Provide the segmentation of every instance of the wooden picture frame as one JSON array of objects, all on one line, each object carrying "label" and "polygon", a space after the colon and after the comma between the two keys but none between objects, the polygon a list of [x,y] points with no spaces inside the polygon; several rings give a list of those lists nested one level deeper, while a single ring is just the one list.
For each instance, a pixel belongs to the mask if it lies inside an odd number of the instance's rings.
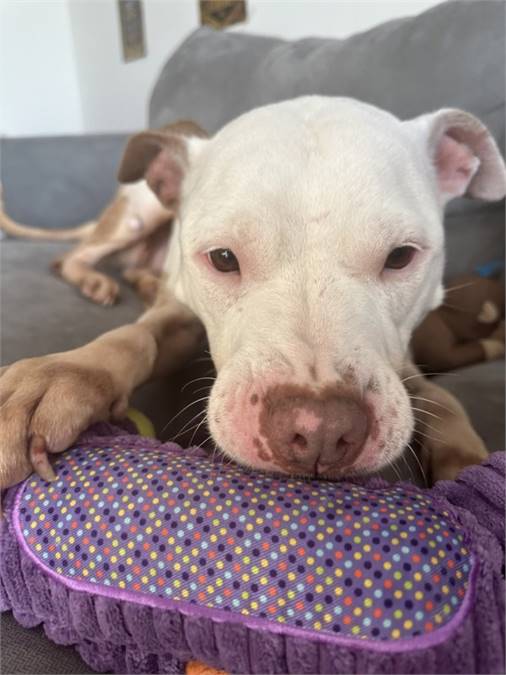
[{"label": "wooden picture frame", "polygon": [[246,21],[247,16],[246,9],[246,0],[200,0],[199,4],[200,8],[200,17],[201,25],[206,25],[216,29],[222,29],[234,24]]},{"label": "wooden picture frame", "polygon": [[120,27],[123,57],[124,62],[130,62],[142,58],[146,56],[146,52],[143,9],[142,0],[117,0],[120,23]]}]

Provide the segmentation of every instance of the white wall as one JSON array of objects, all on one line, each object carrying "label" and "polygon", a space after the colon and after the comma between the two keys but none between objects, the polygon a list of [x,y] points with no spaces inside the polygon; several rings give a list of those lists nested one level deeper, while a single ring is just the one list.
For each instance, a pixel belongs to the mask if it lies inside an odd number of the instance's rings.
[{"label": "white wall", "polygon": [[169,54],[173,52],[179,44],[198,24],[198,4],[192,0],[147,0],[144,4],[144,16],[147,57],[127,63],[123,63],[117,2],[109,0],[72,0],[69,5],[72,32],[75,48],[78,77],[81,92],[83,118],[85,131],[128,131],[145,127],[149,94],[158,74]]},{"label": "white wall", "polygon": [[[122,63],[118,12],[116,0],[0,0],[0,134],[17,135],[121,131],[129,131],[145,126],[149,92],[164,62],[188,33],[198,26],[198,0],[144,0],[144,9],[147,56],[137,61]],[[418,13],[441,2],[433,0],[248,0],[249,21],[231,29],[293,38],[312,36],[344,37],[390,19]]]},{"label": "white wall", "polygon": [[0,134],[23,135],[70,133],[81,130],[83,124],[79,89],[67,1],[63,0],[42,1],[38,0],[0,0]]}]

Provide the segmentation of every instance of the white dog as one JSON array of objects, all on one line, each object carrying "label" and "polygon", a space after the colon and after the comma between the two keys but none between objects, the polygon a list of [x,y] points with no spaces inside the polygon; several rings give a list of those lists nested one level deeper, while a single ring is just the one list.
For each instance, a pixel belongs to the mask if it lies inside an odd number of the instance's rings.
[{"label": "white dog", "polygon": [[[133,388],[152,375],[175,367],[200,339],[199,321],[204,326],[218,375],[210,396],[208,416],[212,436],[224,453],[254,468],[326,477],[376,470],[401,454],[413,431],[413,413],[404,383],[411,331],[430,310],[441,304],[444,254],[443,209],[448,200],[463,195],[494,200],[506,195],[505,165],[489,132],[475,117],[457,110],[443,110],[404,122],[372,106],[348,99],[313,96],[266,106],[239,117],[210,139],[173,133],[144,132],[130,139],[120,170],[120,181],[131,182],[145,179],[165,207],[178,209],[166,264],[167,286],[178,302],[163,292],[157,304],[134,325],[121,328],[76,351],[20,362],[8,368],[2,379],[2,486],[11,483],[39,463],[44,450],[61,452],[89,422],[122,411]],[[469,444],[474,446],[464,464],[482,458],[484,450],[475,434]]]}]

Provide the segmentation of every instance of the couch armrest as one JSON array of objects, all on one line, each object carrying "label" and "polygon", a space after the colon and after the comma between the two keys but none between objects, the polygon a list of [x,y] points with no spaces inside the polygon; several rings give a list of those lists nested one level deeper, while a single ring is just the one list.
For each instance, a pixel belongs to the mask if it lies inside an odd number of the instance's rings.
[{"label": "couch armrest", "polygon": [[51,228],[67,227],[95,217],[104,207],[117,187],[116,172],[127,135],[123,134],[20,138],[0,138],[0,177],[3,187],[6,210],[14,219],[33,226]]}]

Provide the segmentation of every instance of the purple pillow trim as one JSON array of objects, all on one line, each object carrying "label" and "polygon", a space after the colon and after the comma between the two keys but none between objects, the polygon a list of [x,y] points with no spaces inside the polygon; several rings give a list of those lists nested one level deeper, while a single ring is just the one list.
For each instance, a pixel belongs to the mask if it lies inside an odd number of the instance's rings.
[{"label": "purple pillow trim", "polygon": [[[391,641],[387,652],[351,640],[338,643],[321,639],[314,633],[294,635],[277,625],[268,631],[260,624],[220,620],[195,606],[164,608],[73,589],[38,564],[19,541],[12,522],[2,523],[0,567],[0,609],[13,611],[18,622],[27,627],[42,623],[50,639],[61,644],[73,644],[93,669],[104,672],[184,672],[184,663],[191,659],[199,659],[212,666],[235,672],[326,673],[376,672],[380,673],[425,672],[504,672],[504,587],[501,573],[504,524],[504,453],[496,453],[483,466],[466,469],[456,482],[442,482],[426,493],[438,510],[446,510],[466,532],[466,544],[471,550],[475,564],[466,606],[462,606],[449,624],[438,631],[442,641],[429,647],[422,644],[416,649],[402,651]],[[108,441],[118,443],[118,435],[100,436],[96,434],[81,437],[78,446],[103,447]],[[121,439],[128,447],[161,448],[161,444],[153,440],[130,436]],[[16,491],[10,490],[5,507],[12,511]],[[373,480],[363,484],[381,488],[381,481]],[[102,432],[110,434],[113,429],[107,427]],[[199,450],[188,453],[203,456]]]}]

